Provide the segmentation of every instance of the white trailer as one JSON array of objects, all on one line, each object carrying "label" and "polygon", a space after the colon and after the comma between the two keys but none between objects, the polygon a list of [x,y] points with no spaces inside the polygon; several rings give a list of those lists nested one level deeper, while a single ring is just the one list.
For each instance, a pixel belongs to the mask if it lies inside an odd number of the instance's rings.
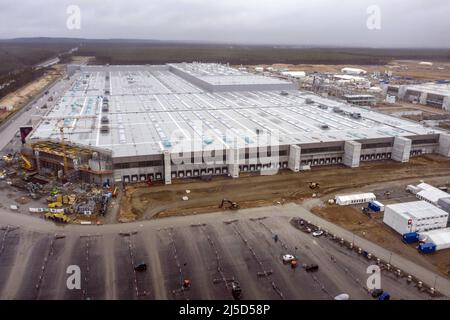
[{"label": "white trailer", "polygon": [[335,200],[338,205],[349,205],[367,203],[376,200],[376,198],[375,194],[371,193],[358,193],[360,194],[341,195],[337,195],[335,196]]}]

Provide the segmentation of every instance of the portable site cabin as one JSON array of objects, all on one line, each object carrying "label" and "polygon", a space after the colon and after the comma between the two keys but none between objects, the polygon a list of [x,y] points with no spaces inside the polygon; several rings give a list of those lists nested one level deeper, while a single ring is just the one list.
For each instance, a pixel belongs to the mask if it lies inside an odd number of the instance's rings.
[{"label": "portable site cabin", "polygon": [[411,232],[423,232],[432,230],[445,228],[447,225],[448,213],[433,205],[425,201],[413,201],[415,202],[402,203],[387,205],[385,208],[383,222],[402,235]]},{"label": "portable site cabin", "polygon": [[416,186],[421,190],[415,194],[418,199],[426,201],[435,205],[439,205],[438,204],[439,199],[448,198],[450,197],[450,194],[441,190],[440,189],[433,186],[425,183],[420,184]]},{"label": "portable site cabin", "polygon": [[361,194],[341,195],[337,195],[335,198],[336,203],[339,205],[349,205],[366,203],[372,201],[376,200],[376,198],[375,194],[371,193],[359,193]]}]

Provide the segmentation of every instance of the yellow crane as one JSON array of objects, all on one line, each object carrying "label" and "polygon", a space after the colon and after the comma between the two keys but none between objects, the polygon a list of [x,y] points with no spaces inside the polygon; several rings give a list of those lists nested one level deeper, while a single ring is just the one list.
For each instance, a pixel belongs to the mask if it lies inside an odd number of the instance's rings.
[{"label": "yellow crane", "polygon": [[33,165],[32,164],[24,154],[20,154],[20,156],[23,162],[23,168],[28,171],[33,169]]},{"label": "yellow crane", "polygon": [[47,117],[43,117],[43,119],[48,120],[57,120],[56,124],[59,129],[60,137],[60,144],[63,156],[63,179],[65,179],[67,175],[68,171],[68,160],[66,151],[66,147],[64,133],[64,128],[71,128],[75,127],[75,124],[73,124],[69,127],[65,127],[64,124],[65,120],[70,119],[78,120],[81,119],[96,119],[97,115],[73,115],[75,116],[71,116],[51,117],[52,116]]}]

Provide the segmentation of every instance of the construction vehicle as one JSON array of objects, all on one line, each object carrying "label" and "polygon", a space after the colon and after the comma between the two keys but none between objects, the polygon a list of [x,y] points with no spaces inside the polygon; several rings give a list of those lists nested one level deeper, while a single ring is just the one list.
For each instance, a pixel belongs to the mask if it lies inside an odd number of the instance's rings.
[{"label": "construction vehicle", "polygon": [[46,219],[53,220],[53,221],[63,223],[67,223],[69,222],[69,218],[63,213],[55,213],[49,212],[44,215],[45,220]]},{"label": "construction vehicle", "polygon": [[219,208],[223,208],[225,204],[228,204],[228,208],[232,210],[236,210],[240,208],[238,203],[236,202],[231,201],[227,199],[223,199],[219,207]]},{"label": "construction vehicle", "polygon": [[316,189],[320,188],[320,184],[316,182],[309,182],[309,188],[313,190]]},{"label": "construction vehicle", "polygon": [[4,162],[8,164],[12,163],[12,162],[14,159],[15,155],[10,153],[9,153],[3,156],[3,158]]},{"label": "construction vehicle", "polygon": [[55,201],[57,202],[53,202],[48,204],[48,208],[61,208],[63,206],[61,202]]}]

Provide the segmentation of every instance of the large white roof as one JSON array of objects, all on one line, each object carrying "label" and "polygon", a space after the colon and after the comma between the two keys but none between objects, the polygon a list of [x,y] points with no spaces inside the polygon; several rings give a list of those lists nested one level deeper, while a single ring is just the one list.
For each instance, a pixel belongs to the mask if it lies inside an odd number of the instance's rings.
[{"label": "large white roof", "polygon": [[411,202],[386,205],[386,209],[394,210],[395,212],[404,216],[407,218],[422,219],[437,217],[448,217],[448,213],[433,205],[425,201],[415,201]]},{"label": "large white roof", "polygon": [[429,201],[435,203],[437,203],[439,199],[444,198],[449,198],[450,194],[439,189],[435,187],[425,183],[422,183],[416,186],[421,189],[423,190],[419,192],[416,195]]},{"label": "large white roof", "polygon": [[[282,95],[280,90],[208,92],[174,73],[166,66],[86,66],[73,75],[74,82],[71,87],[48,113],[46,119],[37,126],[27,140],[31,142],[42,140],[60,140],[58,118],[66,117],[64,131],[67,142],[111,150],[113,157],[135,156],[159,154],[187,140],[197,152],[206,149],[227,149],[230,144],[228,133],[236,135],[239,147],[255,147],[264,145],[264,141],[259,140],[256,132],[276,133],[276,141],[272,140],[271,145],[303,144],[433,134],[438,134],[442,131],[425,127],[421,124],[343,103],[296,90],[286,91],[289,95]],[[219,75],[207,75],[213,77],[236,76],[236,69],[220,67]],[[103,113],[102,107],[105,85],[109,91],[109,112]],[[100,131],[102,116],[108,116],[110,132],[106,134]],[[349,115],[354,112],[361,113],[361,119],[354,119]],[[338,106],[343,112],[338,114],[332,110]],[[205,72],[213,72],[205,66]],[[270,82],[276,79],[268,78]]]}]

